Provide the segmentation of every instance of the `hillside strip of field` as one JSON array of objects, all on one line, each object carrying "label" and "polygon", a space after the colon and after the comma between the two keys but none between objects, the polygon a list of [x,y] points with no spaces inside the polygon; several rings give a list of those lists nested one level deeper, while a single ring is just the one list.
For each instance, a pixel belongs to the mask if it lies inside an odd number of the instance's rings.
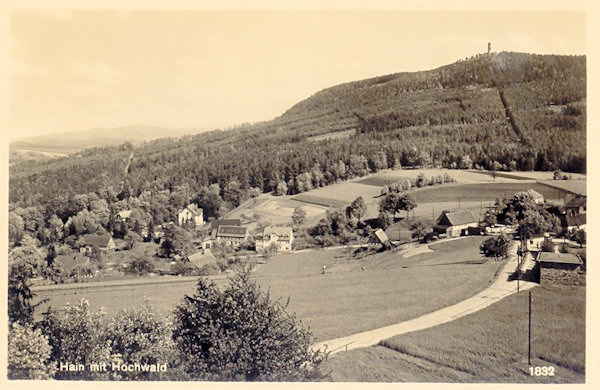
[{"label": "hillside strip of field", "polygon": [[450,184],[434,187],[425,187],[412,191],[412,194],[418,203],[431,203],[453,201],[479,201],[484,202],[500,198],[511,198],[516,192],[525,191],[532,189],[538,192],[547,199],[554,200],[560,200],[566,197],[570,193],[562,189],[556,188],[537,182],[515,182],[513,183],[482,183],[460,184]]}]

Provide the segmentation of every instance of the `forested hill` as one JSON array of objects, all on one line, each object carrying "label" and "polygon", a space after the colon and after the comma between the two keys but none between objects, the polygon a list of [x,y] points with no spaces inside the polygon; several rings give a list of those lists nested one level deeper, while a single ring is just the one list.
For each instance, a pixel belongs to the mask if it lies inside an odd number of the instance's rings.
[{"label": "forested hill", "polygon": [[[413,73],[400,73],[339,85],[323,90],[300,102],[272,121],[239,127],[228,131],[215,131],[179,139],[159,140],[140,144],[91,149],[72,156],[43,163],[26,162],[12,166],[10,173],[10,199],[12,206],[35,206],[46,208],[45,215],[58,214],[63,221],[68,215],[59,209],[75,195],[94,192],[109,202],[142,196],[150,199],[161,194],[169,211],[194,198],[201,203],[209,185],[217,183],[212,189],[227,208],[235,207],[243,199],[257,192],[295,193],[393,166],[411,166],[432,165],[463,168],[478,167],[508,170],[554,170],[585,172],[586,150],[586,60],[584,56],[535,55],[503,52],[497,54],[481,55],[433,70]],[[125,168],[132,151],[134,155],[127,174]],[[217,213],[216,206],[200,205]]]}]

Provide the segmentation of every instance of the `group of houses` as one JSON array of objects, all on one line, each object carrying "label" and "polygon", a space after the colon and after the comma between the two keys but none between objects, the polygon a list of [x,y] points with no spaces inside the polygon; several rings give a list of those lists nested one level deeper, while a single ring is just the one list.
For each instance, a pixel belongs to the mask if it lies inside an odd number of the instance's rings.
[{"label": "group of houses", "polygon": [[[209,233],[202,243],[202,250],[209,249],[216,243],[238,248],[244,243],[254,239],[257,251],[262,251],[268,248],[275,247],[279,252],[291,251],[294,237],[291,227],[277,226],[267,226],[262,232],[255,236],[251,235],[248,227],[242,225],[240,219],[217,219],[210,221]],[[199,230],[206,229],[203,209],[192,203],[181,209],[177,214],[177,224],[183,227]],[[79,249],[81,253],[90,254],[95,248],[102,251],[113,251],[117,249],[114,239],[108,234],[101,235],[90,234],[82,237]],[[129,222],[131,217],[131,210],[121,210],[114,216],[118,222]],[[153,234],[159,238],[164,234],[162,225],[157,225]],[[141,235],[146,237],[149,233],[145,227]]]}]

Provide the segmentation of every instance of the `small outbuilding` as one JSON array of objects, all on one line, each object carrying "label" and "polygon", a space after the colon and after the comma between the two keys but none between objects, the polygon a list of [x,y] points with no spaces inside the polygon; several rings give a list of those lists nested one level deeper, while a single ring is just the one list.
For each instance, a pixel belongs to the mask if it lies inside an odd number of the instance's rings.
[{"label": "small outbuilding", "polygon": [[538,256],[536,260],[540,275],[539,279],[541,284],[556,284],[579,285],[585,284],[585,272],[583,268],[584,265],[580,257],[572,253],[539,252]]},{"label": "small outbuilding", "polygon": [[380,228],[373,232],[373,234],[368,241],[368,244],[378,244],[382,245],[386,249],[391,247],[391,242],[389,238],[385,232]]}]

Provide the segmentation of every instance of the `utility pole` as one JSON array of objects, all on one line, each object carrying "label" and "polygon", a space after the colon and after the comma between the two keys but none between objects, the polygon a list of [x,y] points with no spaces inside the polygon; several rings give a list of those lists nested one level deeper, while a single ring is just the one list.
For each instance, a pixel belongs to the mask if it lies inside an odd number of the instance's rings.
[{"label": "utility pole", "polygon": [[531,365],[531,322],[532,302],[532,294],[530,290],[529,293],[529,308],[528,335],[528,364]]},{"label": "utility pole", "polygon": [[520,245],[517,251],[517,260],[518,258],[517,270],[516,275],[517,273],[517,292],[521,291],[520,290],[520,272],[521,258],[522,250],[521,252],[521,247]]}]

